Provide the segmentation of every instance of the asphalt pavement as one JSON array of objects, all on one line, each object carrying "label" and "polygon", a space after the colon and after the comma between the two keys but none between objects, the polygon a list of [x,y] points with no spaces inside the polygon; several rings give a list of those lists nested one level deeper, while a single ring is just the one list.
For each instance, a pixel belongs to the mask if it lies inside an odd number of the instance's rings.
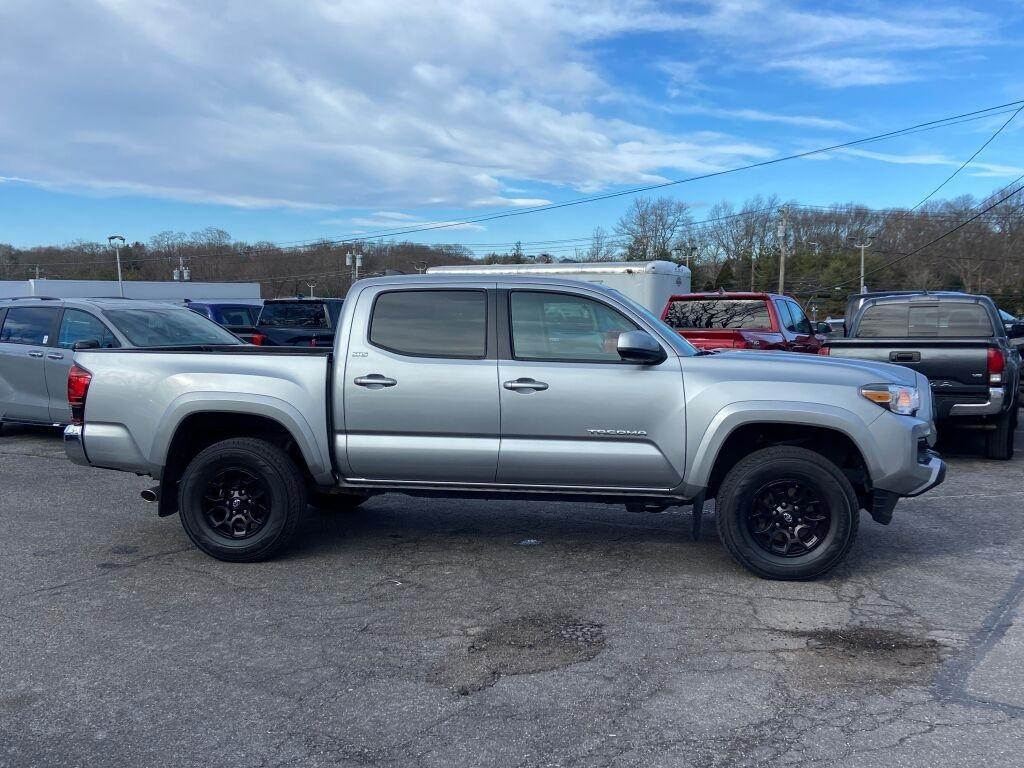
[{"label": "asphalt pavement", "polygon": [[384,495],[349,513],[309,511],[293,548],[273,562],[246,565],[219,563],[191,547],[176,517],[161,519],[137,497],[147,478],[72,465],[63,458],[58,432],[6,427],[0,439],[0,766],[696,766],[1021,766],[1024,746],[1024,434],[1018,434],[1019,457],[1010,463],[981,460],[977,432],[949,436],[942,447],[951,455],[947,482],[922,498],[901,501],[889,528],[865,518],[849,560],[827,577],[809,584],[760,581],[732,563],[709,525],[694,543],[687,511],[643,515],[592,504],[428,500]]}]

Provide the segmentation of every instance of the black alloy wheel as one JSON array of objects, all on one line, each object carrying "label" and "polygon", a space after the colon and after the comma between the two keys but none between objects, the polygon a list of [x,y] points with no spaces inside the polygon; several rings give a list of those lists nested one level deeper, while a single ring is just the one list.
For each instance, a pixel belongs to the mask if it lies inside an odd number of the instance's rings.
[{"label": "black alloy wheel", "polygon": [[814,551],[825,540],[831,524],[831,515],[829,509],[813,486],[799,479],[785,478],[767,483],[754,493],[752,505],[747,518],[748,530],[756,544],[770,554],[785,557],[798,557]]},{"label": "black alloy wheel", "polygon": [[215,534],[234,540],[246,539],[258,533],[266,523],[270,513],[270,499],[267,485],[252,472],[244,468],[235,466],[220,470],[207,482],[202,499],[202,509],[205,520]]}]

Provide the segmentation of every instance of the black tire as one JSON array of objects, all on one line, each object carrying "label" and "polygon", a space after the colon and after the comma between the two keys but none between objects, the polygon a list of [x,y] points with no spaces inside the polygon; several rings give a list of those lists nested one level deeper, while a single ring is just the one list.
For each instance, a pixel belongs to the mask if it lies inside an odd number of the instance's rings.
[{"label": "black tire", "polygon": [[366,495],[344,494],[338,494],[322,492],[312,492],[309,497],[309,504],[320,511],[345,512],[354,510],[368,500],[370,496]]},{"label": "black tire", "polygon": [[[859,503],[850,482],[836,465],[816,452],[802,448],[785,446],[762,449],[745,457],[729,471],[718,490],[716,502],[716,523],[719,535],[727,550],[740,565],[762,578],[781,580],[807,580],[820,576],[842,561],[855,540],[859,525]],[[798,514],[808,514],[809,505],[789,519],[796,519],[796,537],[784,530],[773,530],[774,523],[757,533],[764,520],[771,521],[784,512],[771,511],[769,506],[756,503],[787,483],[809,498],[816,518],[826,514],[827,529],[819,522],[803,524]],[[809,548],[800,541],[793,546],[793,554],[780,554],[775,550],[772,537],[778,535],[797,542],[809,529],[814,533],[814,544]]]},{"label": "black tire", "polygon": [[[268,559],[285,547],[293,536],[307,502],[304,478],[300,470],[284,450],[266,440],[251,438],[233,438],[215,444],[200,452],[186,467],[179,486],[179,512],[184,530],[196,546],[216,559],[232,562],[253,562]],[[225,490],[228,485],[257,490],[245,499],[259,499],[259,511],[247,515],[253,530],[236,533],[234,521],[241,513],[230,511],[228,500],[242,490]],[[225,519],[220,529],[213,524],[222,512],[210,512],[211,508],[223,511]],[[223,526],[229,527],[232,533],[225,532]],[[218,498],[226,501],[218,506]]]},{"label": "black tire", "polygon": [[986,455],[988,459],[999,460],[1008,460],[1013,458],[1014,452],[1014,435],[1017,423],[1017,408],[1015,403],[1008,411],[1000,416],[995,422],[995,429],[986,434]]}]

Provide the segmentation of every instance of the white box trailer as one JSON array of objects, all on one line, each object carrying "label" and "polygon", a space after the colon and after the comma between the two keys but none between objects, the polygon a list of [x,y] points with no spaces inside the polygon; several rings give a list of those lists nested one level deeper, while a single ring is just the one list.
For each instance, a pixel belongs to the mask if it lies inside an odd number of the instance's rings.
[{"label": "white box trailer", "polygon": [[465,275],[562,277],[601,284],[618,291],[660,316],[671,295],[689,293],[691,285],[691,272],[687,267],[666,261],[628,262],[558,263],[544,264],[503,264],[442,266],[426,269],[429,274]]},{"label": "white box trailer", "polygon": [[[124,298],[171,302],[180,304],[186,301],[209,302],[225,302],[262,305],[260,286],[259,282],[236,283],[220,282],[164,281],[147,281],[125,280],[122,285]],[[0,297],[43,296],[58,298],[107,298],[121,296],[118,281],[87,280],[31,279],[24,281],[0,281]]]}]

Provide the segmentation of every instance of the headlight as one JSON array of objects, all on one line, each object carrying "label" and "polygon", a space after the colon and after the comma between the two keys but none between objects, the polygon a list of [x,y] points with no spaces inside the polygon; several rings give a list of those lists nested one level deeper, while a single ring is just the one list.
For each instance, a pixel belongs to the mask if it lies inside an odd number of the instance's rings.
[{"label": "headlight", "polygon": [[898,414],[911,416],[915,415],[920,407],[920,393],[916,387],[886,384],[874,384],[861,387],[859,391],[863,397]]}]

